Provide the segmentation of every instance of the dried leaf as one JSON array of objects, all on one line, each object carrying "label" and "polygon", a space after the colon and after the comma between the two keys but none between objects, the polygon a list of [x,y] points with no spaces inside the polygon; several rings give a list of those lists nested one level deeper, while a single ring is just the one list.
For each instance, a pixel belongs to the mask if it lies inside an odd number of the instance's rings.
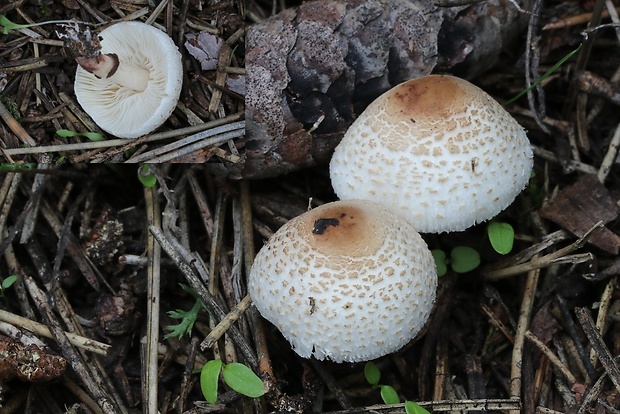
[{"label": "dried leaf", "polygon": [[[551,202],[542,208],[539,212],[541,216],[554,222],[580,238],[598,222],[608,223],[618,218],[618,207],[608,191],[595,175],[590,174],[584,176],[571,186],[563,189]],[[620,247],[620,237],[607,228],[603,228],[587,241],[601,249],[614,254],[618,254]]]},{"label": "dried leaf", "polygon": [[235,74],[229,74],[226,78],[226,87],[232,91],[241,95],[246,95],[246,80],[245,75]]},{"label": "dried leaf", "polygon": [[205,31],[197,33],[186,34],[186,39],[185,46],[188,51],[201,65],[203,71],[215,70],[218,63],[220,51],[224,42],[221,38]]}]

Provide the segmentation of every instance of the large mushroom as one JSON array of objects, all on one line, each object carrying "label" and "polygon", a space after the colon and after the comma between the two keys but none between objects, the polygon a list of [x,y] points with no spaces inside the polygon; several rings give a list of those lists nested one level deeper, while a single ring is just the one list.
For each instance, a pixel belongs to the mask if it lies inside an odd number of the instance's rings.
[{"label": "large mushroom", "polygon": [[294,351],[302,357],[352,362],[370,360],[397,351],[417,335],[429,317],[436,293],[437,281],[435,264],[431,253],[418,233],[401,218],[384,207],[372,202],[352,200],[325,204],[291,220],[277,231],[261,249],[256,257],[249,276],[248,289],[253,302],[263,317],[272,322],[292,345]]},{"label": "large mushroom", "polygon": [[100,48],[98,50],[97,39],[87,38],[85,43],[92,42],[97,46],[92,50],[86,45],[86,52],[76,57],[78,64],[75,81],[75,92],[78,102],[101,128],[111,134],[121,138],[135,138],[153,131],[167,120],[176,106],[181,91],[183,72],[180,52],[170,37],[160,30],[144,23],[132,21],[117,23],[99,32]]},{"label": "large mushroom", "polygon": [[452,76],[431,75],[402,83],[377,98],[353,123],[336,149],[330,164],[330,174],[334,190],[340,199],[367,199],[382,203],[404,217],[420,232],[443,232],[463,230],[475,224],[492,218],[508,206],[523,189],[529,180],[533,163],[532,149],[524,130],[504,108],[481,89],[466,81]]}]

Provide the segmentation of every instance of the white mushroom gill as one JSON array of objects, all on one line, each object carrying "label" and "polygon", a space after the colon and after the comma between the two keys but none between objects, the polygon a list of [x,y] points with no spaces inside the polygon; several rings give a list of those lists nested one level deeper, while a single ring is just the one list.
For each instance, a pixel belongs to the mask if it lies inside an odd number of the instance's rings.
[{"label": "white mushroom gill", "polygon": [[[101,45],[103,54],[117,54],[119,62],[117,73],[110,77],[98,77],[79,66],[76,73],[75,92],[80,104],[101,128],[114,135],[124,138],[134,138],[150,132],[159,126],[170,116],[176,105],[182,85],[182,66],[180,53],[170,38],[159,30],[140,22],[125,22],[113,25],[101,32]],[[138,73],[130,73],[133,68],[139,68]],[[145,72],[148,76],[145,87],[144,82]],[[134,75],[134,80],[127,79]]]}]

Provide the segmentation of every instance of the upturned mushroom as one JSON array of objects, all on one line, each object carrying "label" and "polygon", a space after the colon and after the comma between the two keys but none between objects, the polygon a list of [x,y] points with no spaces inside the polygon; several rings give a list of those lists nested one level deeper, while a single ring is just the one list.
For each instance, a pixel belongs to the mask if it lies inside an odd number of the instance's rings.
[{"label": "upturned mushroom", "polygon": [[336,362],[354,362],[374,359],[400,349],[418,334],[429,317],[436,293],[437,282],[436,269],[432,255],[420,235],[401,218],[384,207],[372,202],[350,200],[326,204],[292,219],[275,233],[257,254],[249,276],[248,289],[254,304],[263,317],[275,325],[289,342],[296,353],[305,358],[329,359]]},{"label": "upturned mushroom", "polygon": [[330,164],[330,174],[334,190],[340,199],[366,199],[380,202],[404,217],[420,232],[442,232],[459,231],[492,218],[507,207],[524,188],[529,180],[533,164],[533,152],[525,131],[504,108],[481,89],[466,81],[452,76],[431,75],[402,83],[377,98],[353,123],[336,149]]},{"label": "upturned mushroom", "polygon": [[76,58],[78,65],[75,80],[75,93],[78,101],[83,108],[104,131],[121,138],[135,138],[148,133],[162,125],[168,118],[176,106],[181,90],[183,73],[180,52],[170,37],[160,30],[144,23],[132,21],[117,23],[101,31],[98,39],[89,34],[78,36],[75,32],[65,36],[79,46]]}]

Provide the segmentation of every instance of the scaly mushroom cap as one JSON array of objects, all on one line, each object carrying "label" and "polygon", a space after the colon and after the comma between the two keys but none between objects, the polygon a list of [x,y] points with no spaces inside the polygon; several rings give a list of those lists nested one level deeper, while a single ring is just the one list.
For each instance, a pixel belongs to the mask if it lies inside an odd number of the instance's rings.
[{"label": "scaly mushroom cap", "polygon": [[482,90],[466,81],[452,76],[432,75],[402,83],[376,99],[351,126],[336,149],[330,165],[330,172],[333,188],[340,199],[369,199],[385,204],[404,217],[420,232],[446,232],[463,230],[475,224],[492,218],[508,206],[527,184],[533,165],[532,149],[524,130],[503,107]]},{"label": "scaly mushroom cap", "polygon": [[153,131],[167,120],[175,108],[181,91],[182,83],[182,65],[180,52],[170,37],[162,31],[144,23],[131,21],[118,23],[103,30],[99,35],[101,39],[102,54],[117,54],[120,63],[119,67],[125,64],[148,70],[149,74],[147,88],[140,92],[119,85],[109,78],[98,78],[78,65],[75,82],[75,91],[78,102],[100,127],[107,132],[121,138],[135,138]]},{"label": "scaly mushroom cap", "polygon": [[328,358],[336,362],[352,362],[370,360],[398,350],[416,336],[429,317],[436,294],[437,280],[434,260],[425,243],[417,232],[402,219],[376,203],[351,200],[326,204],[292,219],[275,233],[257,255],[249,275],[248,288],[254,304],[262,315],[277,327],[299,355],[306,358],[313,356],[320,360]]}]

